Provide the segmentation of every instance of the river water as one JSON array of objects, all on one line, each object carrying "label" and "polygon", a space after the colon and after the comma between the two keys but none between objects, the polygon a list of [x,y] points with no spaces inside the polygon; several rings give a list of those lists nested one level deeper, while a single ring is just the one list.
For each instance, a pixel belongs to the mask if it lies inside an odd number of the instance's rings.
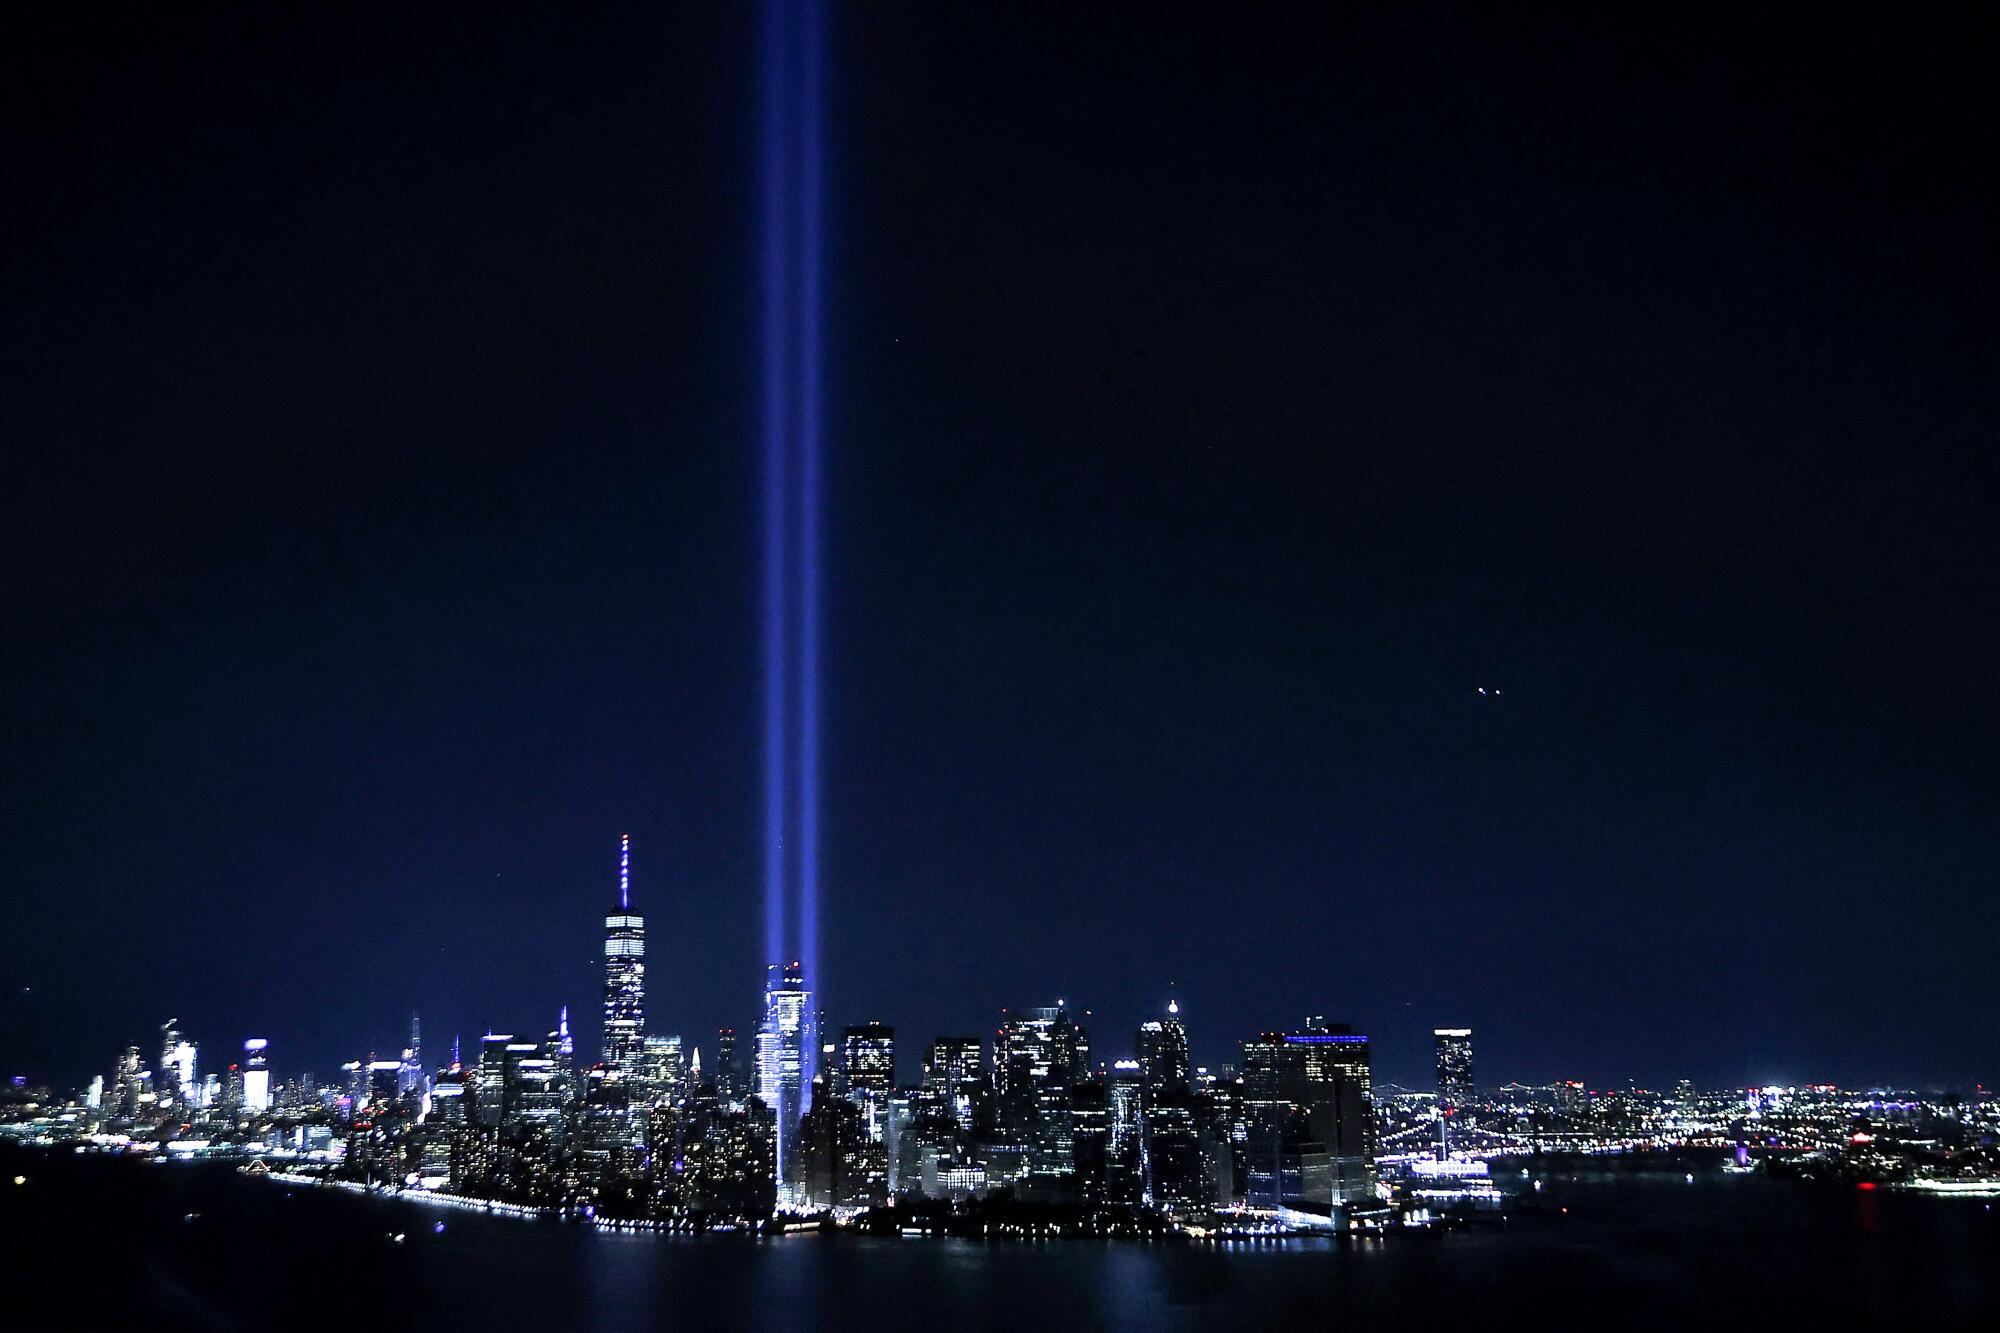
[{"label": "river water", "polygon": [[549,1221],[519,1221],[245,1179],[226,1167],[0,1151],[0,1328],[343,1330],[372,1333],[406,1329],[799,1330],[1163,1329],[1341,1326],[1475,1329],[1680,1326],[1794,1327],[1806,1321],[1883,1322],[1914,1328],[2000,1326],[2000,1211],[1985,1201],[1841,1190],[1699,1170],[1692,1185],[1677,1171],[1543,1169],[1535,1210],[1496,1228],[1361,1242],[1301,1241],[1231,1245],[1071,1241],[987,1243],[804,1235],[777,1239],[613,1235]]}]

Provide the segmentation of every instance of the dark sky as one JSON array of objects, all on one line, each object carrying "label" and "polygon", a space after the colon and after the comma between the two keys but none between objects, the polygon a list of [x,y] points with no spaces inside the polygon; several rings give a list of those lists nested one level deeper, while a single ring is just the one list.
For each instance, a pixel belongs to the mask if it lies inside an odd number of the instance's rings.
[{"label": "dark sky", "polygon": [[[1966,10],[1847,19],[1834,10],[1447,10],[866,5],[833,22],[829,200],[825,999],[831,1021],[889,1020],[908,1045],[1061,996],[1090,1011],[1099,1055],[1116,1058],[1176,982],[1200,1061],[1227,1061],[1241,1036],[1321,1011],[1375,1034],[1381,1074],[1423,1080],[1432,1024],[1472,1024],[1482,1080],[1994,1080],[2000,823],[1994,193],[1989,41]],[[172,1014],[214,1054],[257,1033],[287,1072],[393,1048],[416,1007],[439,1054],[453,1031],[545,1031],[565,1001],[593,1055],[600,924],[625,830],[651,926],[655,1026],[694,1034],[753,1023],[760,977],[755,19],[726,7],[306,15],[289,6],[230,16],[50,7],[10,35],[0,96],[5,485],[0,487],[0,1068],[79,1081]]]}]

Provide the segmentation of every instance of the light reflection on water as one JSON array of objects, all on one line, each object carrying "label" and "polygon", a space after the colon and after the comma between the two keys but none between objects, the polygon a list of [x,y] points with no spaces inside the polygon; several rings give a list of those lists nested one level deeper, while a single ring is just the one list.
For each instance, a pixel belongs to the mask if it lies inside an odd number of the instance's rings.
[{"label": "light reflection on water", "polygon": [[[1905,1327],[1981,1327],[2000,1295],[2000,1217],[1984,1202],[1822,1190],[1754,1177],[1550,1173],[1535,1200],[1550,1211],[1490,1230],[1356,1242],[975,1241],[802,1235],[778,1239],[628,1235],[455,1212],[447,1215],[415,1205],[245,1181],[232,1173],[93,1162],[56,1171],[35,1210],[0,1214],[0,1240],[19,1273],[59,1272],[87,1233],[101,1264],[88,1294],[44,1282],[13,1285],[8,1326],[189,1328],[352,1327],[360,1311],[345,1295],[362,1293],[370,1333],[459,1328],[800,1331],[1173,1330],[1342,1324],[1416,1328],[1472,1320],[1482,1329],[1547,1328],[1553,1311],[1646,1316],[1648,1322],[1793,1325],[1890,1319]],[[118,1315],[112,1323],[79,1321],[84,1308]]]}]

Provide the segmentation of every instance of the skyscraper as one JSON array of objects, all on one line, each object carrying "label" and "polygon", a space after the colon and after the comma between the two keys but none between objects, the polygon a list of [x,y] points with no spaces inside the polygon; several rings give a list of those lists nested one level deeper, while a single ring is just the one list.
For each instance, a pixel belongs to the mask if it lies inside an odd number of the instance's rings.
[{"label": "skyscraper", "polygon": [[479,1061],[475,1079],[475,1095],[479,1122],[490,1129],[503,1126],[515,1108],[520,1090],[519,1063],[522,1053],[532,1051],[532,1047],[515,1041],[513,1035],[488,1032],[482,1037]]},{"label": "skyscraper", "polygon": [[894,1028],[877,1022],[863,1025],[848,1026],[844,1031],[841,1051],[845,1096],[860,1102],[870,1097],[887,1097],[895,1085]]},{"label": "skyscraper", "polygon": [[1158,1097],[1187,1087],[1191,1071],[1188,1037],[1180,1018],[1177,1000],[1170,1000],[1165,1019],[1142,1023],[1137,1036],[1136,1049],[1149,1097]]},{"label": "skyscraper", "polygon": [[982,1040],[975,1036],[941,1036],[934,1039],[922,1073],[922,1086],[930,1096],[942,1102],[962,1128],[969,1130],[972,1126],[974,1101],[985,1079]]},{"label": "skyscraper", "polygon": [[601,1177],[637,1171],[643,1166],[645,1118],[632,1112],[628,1082],[616,1067],[600,1064],[585,1072],[583,1096],[576,1136],[578,1151],[593,1173]]},{"label": "skyscraper", "polygon": [[1264,1034],[1243,1043],[1244,1160],[1249,1204],[1259,1207],[1299,1207],[1321,1212],[1370,1200],[1374,1193],[1374,1118],[1368,1037],[1316,1019],[1303,1031]]},{"label": "skyscraper", "polygon": [[756,1062],[757,1095],[774,1112],[777,1128],[777,1164],[781,1198],[799,1163],[793,1162],[791,1150],[803,1112],[807,1053],[815,1037],[811,1029],[811,993],[806,988],[801,964],[796,960],[782,968],[774,963],[768,970],[764,1016],[757,1035]]},{"label": "skyscraper", "polygon": [[630,909],[630,834],[621,837],[618,908],[606,918],[603,1062],[636,1074],[643,1048],[645,947],[644,918]]},{"label": "skyscraper", "polygon": [[179,1099],[180,1089],[176,1074],[176,1051],[180,1041],[180,1034],[177,1028],[177,1020],[170,1018],[162,1027],[162,1051],[158,1067],[159,1072],[155,1087],[155,1093],[158,1104],[162,1109],[171,1112]]},{"label": "skyscraper", "polygon": [[574,1063],[574,1046],[569,1027],[567,1005],[560,1007],[558,1026],[550,1035],[550,1043],[558,1060],[565,1068],[573,1073]]},{"label": "skyscraper", "polygon": [[262,1114],[270,1108],[268,1057],[268,1040],[261,1038],[251,1038],[244,1043],[245,1056],[243,1079],[243,1105],[245,1110],[253,1114]]},{"label": "skyscraper", "polygon": [[679,1035],[650,1034],[644,1038],[639,1077],[631,1082],[629,1093],[638,1104],[649,1106],[674,1105],[684,1098],[686,1078],[682,1039]]},{"label": "skyscraper", "polygon": [[715,1079],[717,1095],[723,1100],[731,1102],[741,1100],[743,1080],[736,1049],[736,1035],[733,1028],[718,1029],[717,1038],[717,1057],[715,1067]]},{"label": "skyscraper", "polygon": [[175,1044],[171,1069],[171,1079],[176,1097],[184,1109],[191,1105],[200,1105],[199,1089],[200,1085],[197,1070],[198,1044],[181,1040]]},{"label": "skyscraper", "polygon": [[1434,1030],[1437,1086],[1441,1113],[1449,1116],[1461,1113],[1475,1102],[1472,1049],[1472,1030],[1468,1028],[1440,1028]]},{"label": "skyscraper", "polygon": [[1010,1012],[996,1034],[994,1057],[1001,1126],[1014,1143],[1025,1149],[1028,1172],[1042,1176],[1063,1176],[1074,1171],[1074,1144],[1070,1096],[1072,1088],[1088,1076],[1088,1035],[1061,1004]]},{"label": "skyscraper", "polygon": [[120,1061],[115,1078],[114,1105],[116,1114],[128,1117],[136,1116],[147,1081],[138,1046],[134,1044],[128,1046]]},{"label": "skyscraper", "polygon": [[509,1047],[518,1084],[506,1117],[509,1127],[519,1126],[545,1134],[555,1143],[561,1144],[566,1136],[569,1107],[569,1079],[566,1066],[549,1040],[539,1043],[515,1043]]},{"label": "skyscraper", "polygon": [[553,1091],[567,1110],[577,1099],[577,1080],[574,1055],[574,1046],[569,1027],[567,1005],[561,1007],[557,1026],[543,1041],[544,1054],[551,1062]]},{"label": "skyscraper", "polygon": [[403,1051],[397,1078],[397,1092],[400,1097],[414,1091],[422,1093],[426,1075],[422,1064],[420,1020],[418,1014],[412,1011],[410,1041]]}]

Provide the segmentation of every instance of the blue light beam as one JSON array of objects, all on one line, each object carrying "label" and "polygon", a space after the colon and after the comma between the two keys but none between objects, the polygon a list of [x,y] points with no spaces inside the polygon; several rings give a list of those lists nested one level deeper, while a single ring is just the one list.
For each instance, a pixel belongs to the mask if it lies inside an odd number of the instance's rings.
[{"label": "blue light beam", "polygon": [[[762,37],[762,317],[764,761],[765,947],[769,963],[798,960],[809,985],[820,991],[818,938],[820,921],[822,383],[821,379],[824,6],[821,0],[766,0]],[[808,1035],[802,1073],[808,1089],[816,1071],[818,1040]]]}]

